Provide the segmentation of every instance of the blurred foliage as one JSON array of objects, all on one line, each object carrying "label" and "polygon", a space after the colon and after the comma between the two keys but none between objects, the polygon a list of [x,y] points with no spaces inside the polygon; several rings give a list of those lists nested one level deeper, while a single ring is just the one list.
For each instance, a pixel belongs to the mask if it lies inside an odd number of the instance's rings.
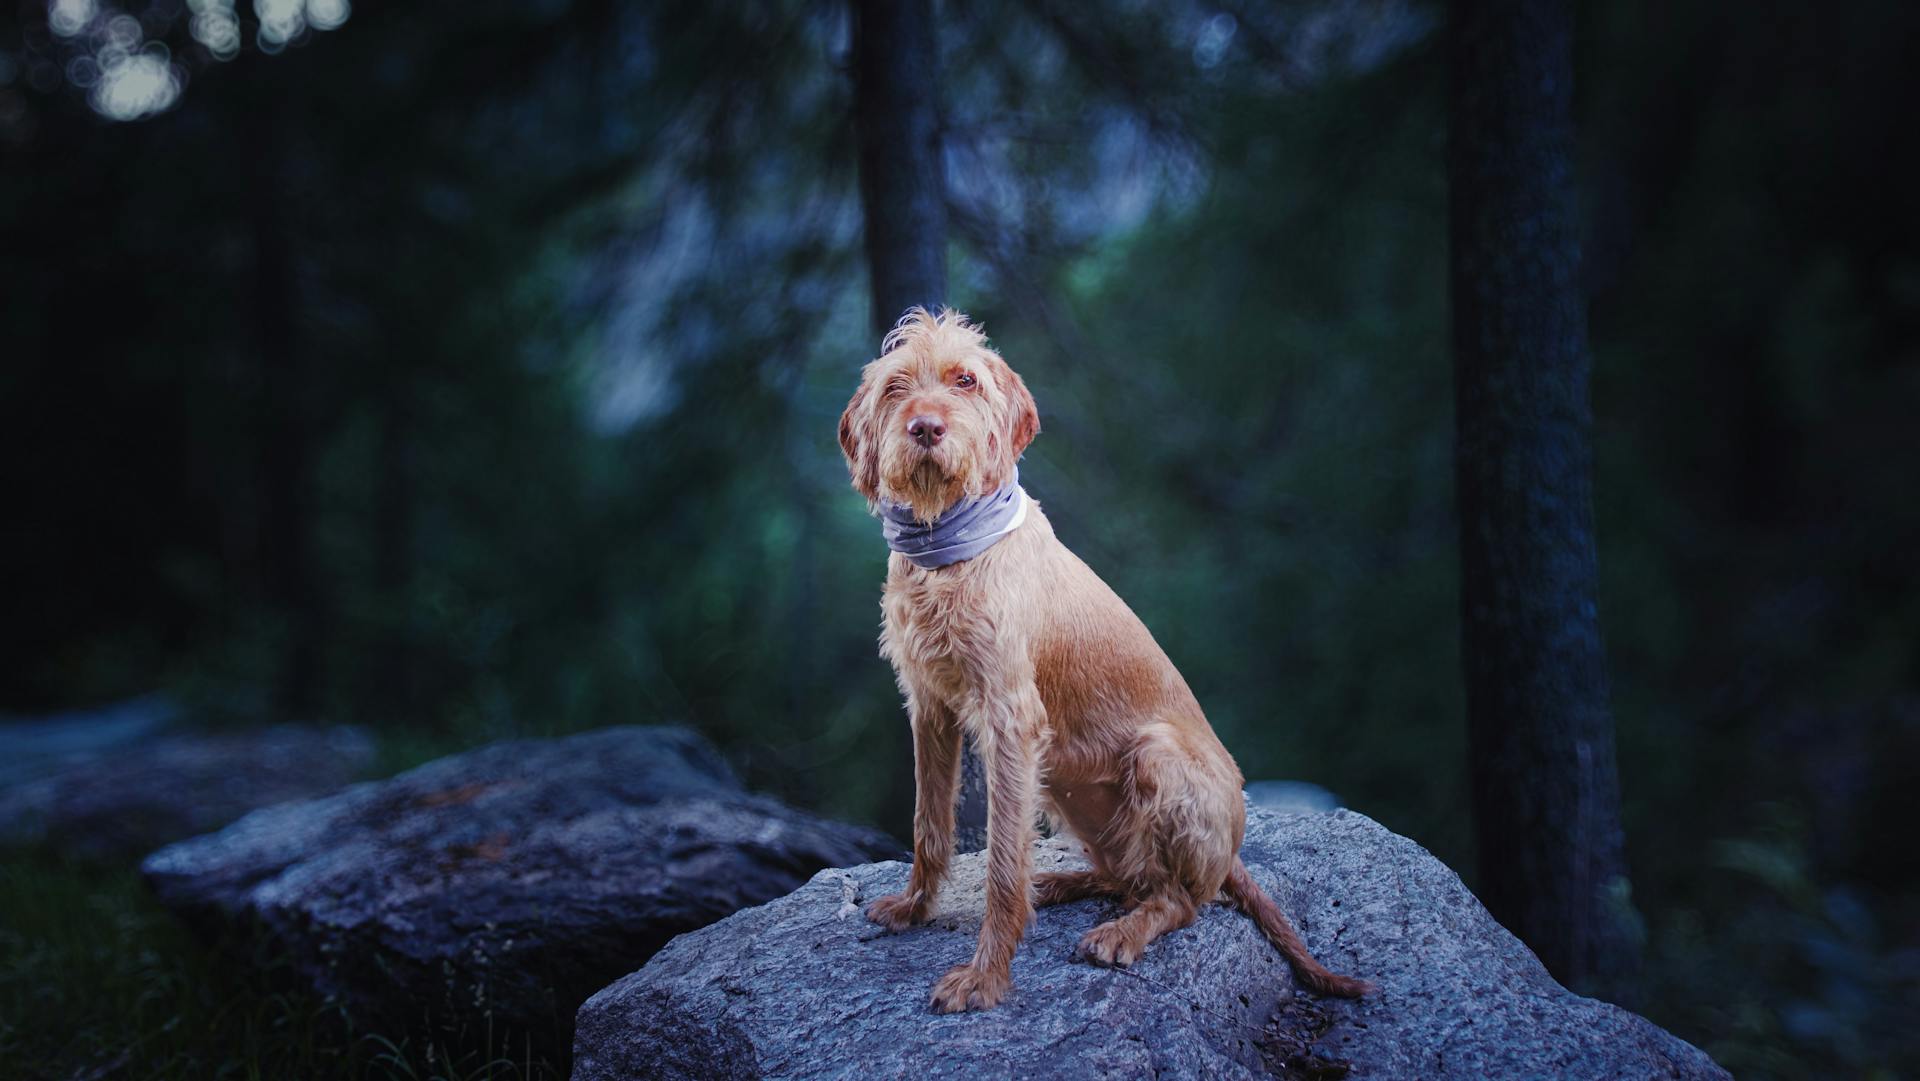
[{"label": "blurred foliage", "polygon": [[[193,43],[176,8],[141,8],[143,33],[171,44],[182,93],[154,118],[114,124],[63,79],[94,37],[53,34],[35,4],[0,21],[0,409],[10,590],[0,708],[30,712],[167,686],[225,724],[285,713],[375,724],[405,762],[445,745],[629,721],[689,721],[719,741],[757,787],[904,834],[912,781],[893,679],[874,649],[883,545],[842,474],[833,423],[869,354],[843,10],[837,5],[485,3],[364,5],[338,28],[225,60]],[[1920,148],[1903,127],[1920,9],[1886,0],[1834,9],[1635,3],[1583,5],[1578,69],[1595,361],[1602,604],[1613,665],[1634,900],[1648,921],[1642,1009],[1748,1077],[1891,1076],[1920,1070],[1905,1020],[1920,1014],[1912,769],[1920,761],[1919,508]],[[1249,777],[1309,777],[1460,867],[1471,866],[1456,633],[1439,9],[1383,1],[1073,6],[1031,0],[944,7],[940,30],[955,303],[981,320],[1039,397],[1045,427],[1022,469],[1064,539],[1134,605],[1180,666]]]}]

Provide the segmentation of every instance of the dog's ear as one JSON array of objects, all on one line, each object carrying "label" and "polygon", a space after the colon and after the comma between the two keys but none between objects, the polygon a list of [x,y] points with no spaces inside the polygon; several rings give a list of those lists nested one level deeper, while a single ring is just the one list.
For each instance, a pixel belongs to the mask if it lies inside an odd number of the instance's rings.
[{"label": "dog's ear", "polygon": [[1006,389],[1009,402],[1011,451],[1012,458],[1017,459],[1031,443],[1040,431],[1040,420],[1035,401],[1020,376],[1002,361],[1000,366],[1005,376],[1003,385]]},{"label": "dog's ear", "polygon": [[839,421],[839,440],[855,490],[870,501],[878,499],[879,475],[878,447],[871,411],[867,407],[868,383],[864,379],[850,400]]}]

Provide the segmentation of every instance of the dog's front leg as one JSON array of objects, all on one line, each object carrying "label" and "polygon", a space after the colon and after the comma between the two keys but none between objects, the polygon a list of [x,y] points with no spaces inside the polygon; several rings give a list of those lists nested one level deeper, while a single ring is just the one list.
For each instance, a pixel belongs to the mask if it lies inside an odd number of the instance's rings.
[{"label": "dog's front leg", "polygon": [[1036,689],[1028,682],[1023,688],[982,702],[981,750],[986,762],[988,797],[988,863],[985,917],[972,961],[950,970],[935,986],[932,996],[933,1007],[943,1013],[997,1005],[1010,986],[1010,963],[1033,911],[1030,887],[1030,851],[1034,835],[1043,709]]},{"label": "dog's front leg", "polygon": [[953,710],[936,699],[916,692],[910,695],[908,705],[913,735],[915,763],[916,801],[913,829],[914,859],[906,891],[877,898],[866,910],[869,920],[896,931],[929,919],[953,851],[955,834],[955,808],[959,793],[963,733]]}]

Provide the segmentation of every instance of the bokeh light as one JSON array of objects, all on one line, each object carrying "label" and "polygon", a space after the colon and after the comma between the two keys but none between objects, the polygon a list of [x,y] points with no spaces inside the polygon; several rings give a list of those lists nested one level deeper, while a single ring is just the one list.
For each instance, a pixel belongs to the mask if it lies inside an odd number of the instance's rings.
[{"label": "bokeh light", "polygon": [[131,52],[137,48],[145,36],[139,19],[123,13],[115,15],[106,22],[106,41],[111,45]]},{"label": "bokeh light", "polygon": [[264,51],[276,51],[296,37],[306,28],[305,6],[302,0],[255,0],[254,9],[259,20],[258,41]]},{"label": "bokeh light", "polygon": [[218,60],[229,60],[239,53],[241,42],[240,24],[232,0],[187,0],[192,13],[189,28],[191,35]]},{"label": "bokeh light", "polygon": [[50,0],[48,21],[51,28],[56,34],[65,37],[77,36],[91,24],[98,14],[97,0]]},{"label": "bokeh light", "polygon": [[[137,120],[167,110],[178,98],[182,88],[181,72],[170,63],[164,47],[154,44],[137,53],[127,54],[112,50],[103,51],[98,78],[89,97],[90,104],[100,114],[114,120],[125,121]],[[108,59],[108,51],[118,54]]]},{"label": "bokeh light", "polygon": [[324,31],[336,29],[346,22],[351,12],[351,6],[348,0],[306,0],[305,17],[308,24],[318,30]]},{"label": "bokeh light", "polygon": [[[190,68],[196,62],[233,60],[245,46],[245,31],[236,0],[165,0],[142,7],[123,0],[46,0],[47,28],[60,44],[28,69],[33,87],[45,93],[63,82],[85,93],[94,111],[112,120],[127,121],[152,116],[172,106],[184,90]],[[344,25],[352,13],[351,0],[252,0],[257,27],[254,44],[264,53],[276,54],[311,31],[331,31]],[[172,49],[186,48],[189,40],[200,47],[176,60]],[[8,64],[9,80],[15,66]]]}]

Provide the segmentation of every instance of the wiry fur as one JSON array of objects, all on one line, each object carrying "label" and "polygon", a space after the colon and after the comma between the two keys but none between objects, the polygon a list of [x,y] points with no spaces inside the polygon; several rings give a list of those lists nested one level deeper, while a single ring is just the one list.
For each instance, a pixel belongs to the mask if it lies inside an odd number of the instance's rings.
[{"label": "wiry fur", "polygon": [[[995,1006],[1010,986],[1010,961],[1035,906],[1105,895],[1118,897],[1129,911],[1087,932],[1078,953],[1095,964],[1127,966],[1160,934],[1192,923],[1199,906],[1221,897],[1252,916],[1311,990],[1357,996],[1369,985],[1328,971],[1312,958],[1282,913],[1247,873],[1237,855],[1245,827],[1241,773],[1206,721],[1186,683],[1133,612],[1059,540],[1036,504],[1022,526],[974,559],[929,570],[892,555],[883,597],[882,652],[894,665],[915,736],[915,857],[907,890],[872,902],[868,918],[896,930],[929,918],[950,860],[963,739],[972,739],[985,764],[989,794],[987,913],[972,960],[947,973],[933,988],[933,1005],[944,1012]],[[914,310],[888,335],[840,421],[840,438],[855,488],[870,501],[904,503],[929,522],[955,501],[997,489],[1040,428],[1037,411],[1025,385],[962,314]],[[1037,813],[1083,843],[1093,870],[1031,878],[1029,854]],[[948,433],[932,448],[920,447],[905,431],[910,417],[938,416]]]}]

